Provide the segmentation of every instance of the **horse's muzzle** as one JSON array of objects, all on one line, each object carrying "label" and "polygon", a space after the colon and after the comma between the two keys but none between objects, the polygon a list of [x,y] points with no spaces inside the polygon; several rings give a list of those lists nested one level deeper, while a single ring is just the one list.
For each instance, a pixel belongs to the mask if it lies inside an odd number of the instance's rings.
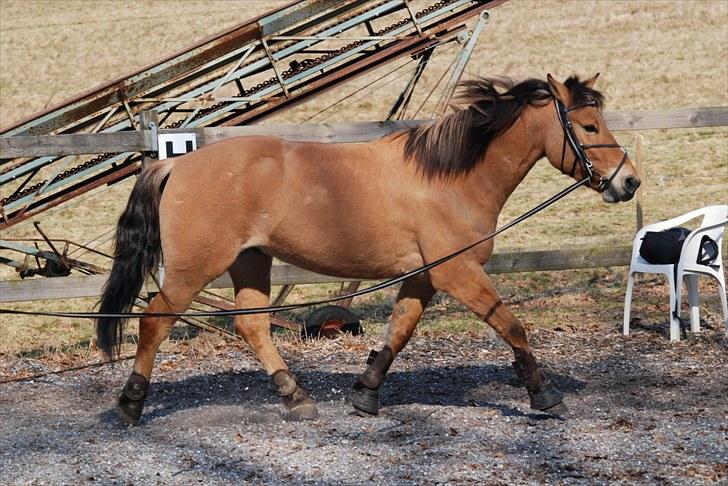
[{"label": "horse's muzzle", "polygon": [[605,202],[612,203],[623,202],[631,200],[634,196],[641,183],[640,179],[632,175],[628,175],[623,178],[614,180],[602,193],[602,197]]}]

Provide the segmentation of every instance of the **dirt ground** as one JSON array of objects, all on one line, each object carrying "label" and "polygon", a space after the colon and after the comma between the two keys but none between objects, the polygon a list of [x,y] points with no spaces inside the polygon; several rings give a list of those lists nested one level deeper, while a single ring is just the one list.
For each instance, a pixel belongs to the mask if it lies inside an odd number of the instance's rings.
[{"label": "dirt ground", "polygon": [[[381,335],[336,338],[314,344],[281,342],[282,354],[318,403],[321,419],[311,423],[287,423],[271,383],[245,348],[232,344],[217,346],[207,353],[161,353],[142,424],[134,429],[120,426],[111,408],[130,370],[131,360],[32,380],[0,384],[0,484],[468,484],[726,484],[728,477],[728,344],[719,315],[706,315],[701,333],[679,343],[668,342],[666,322],[635,323],[633,335],[623,338],[615,325],[586,330],[534,329],[530,334],[533,347],[567,395],[570,414],[562,418],[532,412],[510,365],[511,351],[483,331],[434,336],[420,331],[394,363],[382,393],[383,411],[376,419],[354,416],[347,396],[357,374],[363,371],[368,349],[381,346]],[[3,376],[25,376],[54,368],[35,360],[5,356],[0,364]]]}]

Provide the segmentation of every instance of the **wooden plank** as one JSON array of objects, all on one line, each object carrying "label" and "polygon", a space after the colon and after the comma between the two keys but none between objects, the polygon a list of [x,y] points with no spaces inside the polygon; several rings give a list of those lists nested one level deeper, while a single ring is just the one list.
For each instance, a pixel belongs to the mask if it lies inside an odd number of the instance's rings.
[{"label": "wooden plank", "polygon": [[0,159],[8,159],[20,157],[55,156],[110,153],[139,152],[151,149],[151,135],[148,130],[143,132],[128,131],[109,133],[81,134],[55,135],[39,135],[4,137],[0,137]]},{"label": "wooden plank", "polygon": [[[408,120],[406,121],[382,121],[353,123],[296,125],[256,125],[203,128],[201,138],[205,144],[213,143],[224,139],[245,136],[276,136],[291,141],[306,141],[328,143],[341,143],[366,142],[398,131],[417,126],[428,120]],[[166,129],[160,132],[165,133]]]},{"label": "wooden plank", "polygon": [[488,273],[495,274],[525,272],[591,268],[621,266],[628,266],[630,261],[632,248],[631,245],[606,248],[602,247],[560,250],[553,250],[494,253],[485,267]]},{"label": "wooden plank", "polygon": [[[235,137],[260,135],[280,137],[292,141],[306,141],[332,143],[366,142],[402,130],[420,125],[430,120],[408,120],[329,124],[291,125],[258,125],[165,130],[158,133],[182,133],[195,132],[201,145]],[[85,154],[152,151],[151,133],[146,129],[142,134],[134,131],[92,134],[51,135],[0,137],[0,159],[9,159],[21,157],[55,156]],[[605,117],[610,129],[615,131],[728,126],[728,106],[684,108],[664,110],[605,112]]]},{"label": "wooden plank", "polygon": [[91,275],[93,276],[73,277],[39,278],[3,281],[0,282],[0,303],[43,300],[66,299],[99,296],[108,276],[104,275]]},{"label": "wooden plank", "polygon": [[[598,248],[513,252],[494,254],[486,266],[486,271],[492,274],[616,266],[628,266],[631,253],[631,245],[613,248]],[[99,296],[107,279],[107,275],[92,275],[94,276],[51,278],[4,281],[0,282],[0,303],[39,300],[63,299]],[[272,277],[272,285],[333,283],[353,280],[344,278],[321,275],[286,264],[273,266]],[[232,288],[232,283],[227,273],[212,282],[207,288]],[[157,291],[153,283],[148,282],[147,291]]]},{"label": "wooden plank", "polygon": [[626,130],[666,129],[728,126],[728,106],[715,106],[713,107],[683,108],[660,110],[631,111],[613,112],[605,112],[604,116],[610,129],[615,131]]}]

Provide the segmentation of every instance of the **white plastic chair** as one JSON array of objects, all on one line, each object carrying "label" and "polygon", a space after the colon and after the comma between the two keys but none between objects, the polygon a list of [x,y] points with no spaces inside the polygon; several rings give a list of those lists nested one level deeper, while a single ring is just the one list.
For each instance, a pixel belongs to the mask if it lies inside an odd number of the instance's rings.
[{"label": "white plastic chair", "polygon": [[[683,279],[686,283],[690,313],[691,332],[700,332],[699,313],[698,276],[709,276],[718,280],[720,296],[727,335],[728,335],[728,308],[722,250],[722,241],[724,234],[724,228],[728,222],[728,205],[715,205],[696,210],[675,218],[646,226],[639,230],[634,240],[625,299],[623,335],[629,335],[630,312],[633,284],[633,276],[634,272],[647,273],[661,273],[666,275],[669,282],[670,292],[670,341],[680,341],[680,324],[679,319],[681,294]],[[660,231],[680,225],[703,216],[701,226],[690,233],[683,244],[677,270],[673,264],[650,264],[640,256],[639,249],[646,231]],[[718,244],[718,256],[711,266],[697,264],[701,240],[706,234]]]}]

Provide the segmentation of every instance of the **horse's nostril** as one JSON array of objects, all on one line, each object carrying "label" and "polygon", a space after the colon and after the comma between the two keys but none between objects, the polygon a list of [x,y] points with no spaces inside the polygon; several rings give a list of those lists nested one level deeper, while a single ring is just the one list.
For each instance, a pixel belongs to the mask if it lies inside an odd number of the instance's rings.
[{"label": "horse's nostril", "polygon": [[625,189],[631,193],[634,193],[640,185],[641,181],[637,178],[633,176],[628,176],[625,180]]}]

